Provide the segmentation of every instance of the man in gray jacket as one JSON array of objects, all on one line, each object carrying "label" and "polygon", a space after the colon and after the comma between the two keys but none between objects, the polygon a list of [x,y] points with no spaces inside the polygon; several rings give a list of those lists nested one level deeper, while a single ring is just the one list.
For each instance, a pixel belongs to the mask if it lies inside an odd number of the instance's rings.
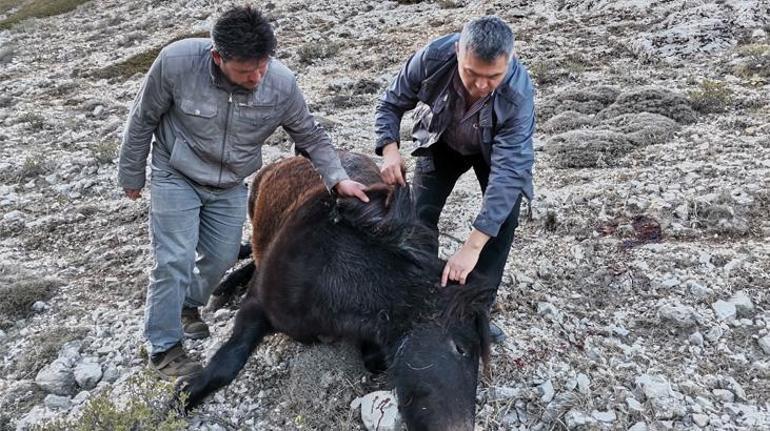
[{"label": "man in gray jacket", "polygon": [[[412,134],[417,146],[412,153],[417,159],[413,182],[419,219],[435,231],[433,251],[438,252],[438,222],[441,211],[458,178],[473,167],[483,195],[483,202],[466,242],[446,263],[441,279],[442,286],[450,279],[463,284],[471,270],[486,274],[495,285],[499,286],[517,225],[521,198],[531,199],[533,194],[532,169],[534,158],[532,139],[535,127],[534,90],[526,69],[513,55],[513,34],[509,26],[498,17],[486,16],[467,23],[460,34],[452,34],[438,38],[414,54],[407,62],[382,97],[376,111],[375,126],[377,135],[376,152],[384,157],[382,171],[384,179],[391,184],[404,183],[401,165],[399,136],[401,118],[405,112],[415,108],[418,102],[425,103],[414,112],[417,121]],[[490,328],[495,341],[504,339],[502,331],[494,325]]]},{"label": "man in gray jacket", "polygon": [[208,326],[201,320],[198,308],[206,304],[212,291],[226,270],[236,262],[246,212],[247,190],[243,180],[262,165],[261,144],[281,125],[295,141],[297,148],[308,155],[329,189],[344,197],[354,196],[368,202],[362,185],[349,179],[342,167],[328,136],[310,114],[294,76],[282,63],[272,57],[277,43],[272,28],[260,12],[250,7],[236,7],[225,12],[214,25],[211,39],[187,39],[171,44],[162,50],[147,75],[130,112],[124,135],[119,164],[119,184],[130,199],[137,199],[145,183],[145,170],[148,154],[152,148],[150,194],[150,231],[155,262],[151,273],[145,307],[145,334],[151,347],[150,367],[169,379],[199,372],[201,366],[186,355],[181,342],[183,336],[200,339],[209,335]]}]

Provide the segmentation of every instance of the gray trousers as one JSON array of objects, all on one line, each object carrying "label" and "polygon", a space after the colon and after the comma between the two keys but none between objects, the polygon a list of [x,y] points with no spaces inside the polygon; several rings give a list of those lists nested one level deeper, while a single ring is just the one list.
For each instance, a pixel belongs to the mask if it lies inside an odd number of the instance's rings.
[{"label": "gray trousers", "polygon": [[166,351],[183,338],[181,311],[183,306],[197,307],[206,305],[211,293],[225,272],[235,264],[241,238],[247,203],[247,185],[240,185],[227,189],[219,189],[202,186],[190,181],[179,173],[153,169],[151,183],[150,230],[154,261],[146,297],[145,318],[145,335],[151,346],[151,354]]}]

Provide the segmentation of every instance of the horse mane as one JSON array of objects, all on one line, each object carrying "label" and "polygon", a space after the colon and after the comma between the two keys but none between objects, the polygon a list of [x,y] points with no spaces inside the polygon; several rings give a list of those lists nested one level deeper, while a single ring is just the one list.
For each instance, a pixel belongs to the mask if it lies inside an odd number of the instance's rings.
[{"label": "horse mane", "polygon": [[416,216],[412,199],[410,186],[392,186],[381,183],[376,183],[366,188],[365,191],[371,202],[365,203],[356,198],[349,198],[337,199],[333,216],[336,222],[341,222],[359,231],[368,237],[384,244],[399,245],[409,236],[416,221]]}]

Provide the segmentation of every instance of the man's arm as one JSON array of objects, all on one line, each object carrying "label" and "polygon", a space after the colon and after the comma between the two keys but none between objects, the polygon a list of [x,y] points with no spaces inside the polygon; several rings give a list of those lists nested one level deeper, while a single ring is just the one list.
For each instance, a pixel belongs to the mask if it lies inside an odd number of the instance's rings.
[{"label": "man's arm", "polygon": [[383,147],[394,142],[399,147],[400,139],[400,126],[402,117],[405,112],[414,109],[418,101],[417,94],[422,83],[426,79],[425,56],[427,46],[413,54],[399,72],[384,93],[377,106],[375,116],[375,132],[377,137],[375,151],[377,155],[383,155]]},{"label": "man's arm", "polygon": [[289,98],[289,102],[283,118],[282,125],[293,140],[297,148],[307,153],[314,166],[318,170],[322,177],[327,189],[332,190],[336,184],[343,180],[350,179],[342,167],[338,157],[333,147],[329,136],[310,113],[301,91],[295,79]]},{"label": "man's arm", "polygon": [[490,238],[497,235],[501,226],[509,215],[531,177],[534,158],[532,140],[535,128],[534,97],[533,91],[529,91],[529,95],[520,103],[515,116],[507,121],[495,137],[492,150],[490,175],[481,210],[473,225],[473,230],[464,244],[446,263],[440,284],[444,287],[449,279],[464,284],[468,275],[475,267],[484,246]]},{"label": "man's arm", "polygon": [[139,196],[139,191],[145,186],[145,169],[153,134],[158,125],[163,114],[167,112],[173,102],[172,84],[164,79],[163,62],[163,52],[155,60],[145,78],[133,103],[124,132],[120,153],[118,168],[118,182],[132,200]]},{"label": "man's arm", "polygon": [[516,114],[505,123],[495,137],[492,148],[490,172],[487,188],[485,192],[481,209],[473,224],[474,228],[492,237],[497,235],[501,226],[512,210],[516,202],[522,194],[527,184],[531,180],[534,161],[533,138],[535,127],[534,95],[531,91],[528,96],[523,98],[517,108]]}]

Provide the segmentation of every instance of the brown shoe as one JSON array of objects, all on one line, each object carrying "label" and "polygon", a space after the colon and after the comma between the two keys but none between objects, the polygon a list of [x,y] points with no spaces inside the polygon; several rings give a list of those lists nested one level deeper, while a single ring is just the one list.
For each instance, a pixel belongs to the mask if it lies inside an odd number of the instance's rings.
[{"label": "brown shoe", "polygon": [[192,359],[188,357],[181,343],[176,344],[167,351],[151,355],[149,363],[149,367],[158,373],[163,378],[167,380],[174,380],[180,377],[188,377],[196,374],[202,371],[201,365]]},{"label": "brown shoe", "polygon": [[209,329],[205,322],[201,319],[198,307],[185,307],[182,309],[181,320],[185,337],[191,339],[200,339],[209,337],[210,334]]}]

